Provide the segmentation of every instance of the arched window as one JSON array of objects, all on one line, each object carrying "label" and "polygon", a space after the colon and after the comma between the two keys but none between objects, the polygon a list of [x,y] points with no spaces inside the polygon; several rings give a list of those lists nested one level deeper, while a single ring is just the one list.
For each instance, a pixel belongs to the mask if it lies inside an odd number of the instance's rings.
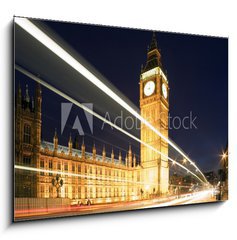
[{"label": "arched window", "polygon": [[27,124],[25,124],[24,127],[24,140],[23,138],[24,142],[25,143],[30,144],[31,142],[31,126]]}]

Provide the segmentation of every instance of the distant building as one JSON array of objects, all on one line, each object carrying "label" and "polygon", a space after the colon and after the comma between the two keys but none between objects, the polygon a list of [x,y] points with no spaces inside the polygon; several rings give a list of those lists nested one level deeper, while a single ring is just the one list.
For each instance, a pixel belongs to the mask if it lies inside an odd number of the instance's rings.
[{"label": "distant building", "polygon": [[205,176],[209,183],[213,185],[213,186],[217,185],[218,181],[218,175],[213,171],[208,172],[204,173]]}]

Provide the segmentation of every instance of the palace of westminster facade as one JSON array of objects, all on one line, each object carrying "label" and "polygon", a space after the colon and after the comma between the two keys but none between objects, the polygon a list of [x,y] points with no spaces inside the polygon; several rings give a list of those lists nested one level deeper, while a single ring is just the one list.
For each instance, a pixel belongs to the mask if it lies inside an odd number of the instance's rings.
[{"label": "palace of westminster facade", "polygon": [[[140,199],[151,194],[160,195],[168,194],[169,184],[169,172],[168,159],[141,144],[140,156],[141,160],[139,165],[133,152],[130,145],[125,159],[122,159],[121,152],[116,160],[113,150],[108,157],[104,148],[101,155],[96,154],[96,146],[94,145],[91,153],[87,152],[84,142],[79,145],[78,141],[73,142],[70,135],[67,148],[58,144],[58,138],[56,130],[53,138],[53,142],[46,142],[41,139],[41,129],[42,125],[41,116],[42,96],[40,84],[36,85],[34,98],[29,96],[28,87],[23,97],[20,85],[17,90],[16,95],[15,118],[15,165],[20,167],[15,169],[15,198],[22,198],[28,197],[33,198],[65,198],[74,199],[85,203],[89,198],[92,203],[98,203],[128,201]],[[168,95],[169,90],[167,78],[162,71],[161,56],[157,46],[155,35],[153,33],[152,42],[148,49],[146,66],[142,67],[140,81],[140,102],[141,116],[146,119],[168,139],[168,112],[169,108]],[[141,125],[141,140],[168,156],[168,145],[158,136],[143,123]]]}]

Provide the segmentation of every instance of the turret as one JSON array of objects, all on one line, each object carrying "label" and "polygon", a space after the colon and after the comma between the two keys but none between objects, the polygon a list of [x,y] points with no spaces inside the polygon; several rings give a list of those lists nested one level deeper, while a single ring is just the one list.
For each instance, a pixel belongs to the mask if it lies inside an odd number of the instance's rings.
[{"label": "turret", "polygon": [[41,119],[41,110],[42,100],[42,96],[41,87],[39,83],[38,82],[36,87],[35,94],[35,111],[38,118]]},{"label": "turret", "polygon": [[128,167],[132,167],[132,151],[130,143],[129,145],[128,158]]},{"label": "turret", "polygon": [[28,110],[30,109],[30,98],[29,94],[28,85],[26,84],[25,94],[24,99],[24,108]]},{"label": "turret", "polygon": [[79,137],[77,133],[76,135],[73,142],[73,148],[75,149],[79,149]]},{"label": "turret", "polygon": [[121,151],[119,151],[119,165],[123,164],[122,163],[122,158]]},{"label": "turret", "polygon": [[134,153],[133,162],[133,166],[135,169],[136,165],[136,157]]},{"label": "turret", "polygon": [[105,146],[103,146],[102,155],[102,162],[105,162],[106,159],[106,155]]},{"label": "turret", "polygon": [[36,138],[36,143],[40,149],[41,135],[41,110],[42,98],[41,87],[39,83],[38,82],[35,91],[35,99],[34,103],[35,107],[34,112],[36,124],[36,129],[35,127],[36,134],[35,132]]},{"label": "turret", "polygon": [[72,142],[71,133],[70,135],[68,143],[69,153],[71,156],[72,152]]},{"label": "turret", "polygon": [[114,164],[115,163],[114,158],[114,152],[112,147],[111,158],[111,163]]},{"label": "turret", "polygon": [[94,142],[92,152],[92,156],[93,160],[96,160],[96,149],[95,144]]},{"label": "turret", "polygon": [[85,159],[85,148],[84,139],[83,137],[81,149],[82,158]]},{"label": "turret", "polygon": [[57,152],[58,146],[58,140],[57,131],[55,128],[55,132],[53,140],[54,144],[54,151]]},{"label": "turret", "polygon": [[128,167],[128,159],[127,154],[126,152],[125,162],[125,166]]}]

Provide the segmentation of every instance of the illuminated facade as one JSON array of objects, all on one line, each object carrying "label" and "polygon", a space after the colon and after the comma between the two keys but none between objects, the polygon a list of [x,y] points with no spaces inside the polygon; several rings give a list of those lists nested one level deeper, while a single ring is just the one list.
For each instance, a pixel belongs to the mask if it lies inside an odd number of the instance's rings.
[{"label": "illuminated facade", "polygon": [[[80,150],[78,140],[73,143],[70,135],[67,147],[58,145],[58,139],[56,131],[53,139],[53,143],[41,141],[41,105],[42,99],[40,86],[37,85],[35,96],[35,102],[29,95],[27,86],[25,95],[23,100],[20,85],[18,89],[16,104],[16,140],[15,144],[16,154],[16,165],[32,168],[32,171],[20,169],[16,169],[15,188],[15,197],[57,198],[58,197],[67,198],[85,203],[89,200],[93,203],[112,202],[135,200],[141,197],[141,189],[142,187],[140,177],[141,172],[139,164],[137,164],[135,154],[133,156],[131,146],[123,162],[121,152],[116,160],[112,151],[109,158],[106,155],[105,147],[101,155],[96,154],[96,148],[94,145],[91,153],[87,152],[84,143],[82,143]],[[63,184],[60,188],[57,194],[57,189],[52,183],[53,179],[56,179],[57,174],[59,174],[59,180],[63,179]],[[39,171],[34,171],[34,169],[39,169]]]},{"label": "illuminated facade", "polygon": [[[30,197],[33,198],[68,198],[80,202],[85,203],[89,200],[93,203],[98,203],[128,201],[140,199],[153,194],[157,195],[166,194],[168,191],[168,180],[169,176],[168,159],[141,145],[141,166],[138,164],[130,146],[124,160],[120,153],[118,159],[115,159],[113,149],[108,158],[105,148],[100,156],[96,152],[95,144],[91,153],[87,152],[85,144],[83,142],[79,145],[78,139],[73,143],[70,135],[67,147],[59,145],[56,130],[53,138],[53,142],[48,142],[41,140],[41,114],[42,96],[39,83],[36,88],[34,98],[29,96],[28,87],[23,97],[20,86],[18,87],[16,99],[15,146],[15,165],[27,167],[29,170],[15,169],[15,197],[20,198]],[[141,115],[146,119],[166,137],[168,138],[168,111],[169,107],[168,100],[168,83],[166,78],[161,69],[160,54],[158,50],[154,34],[148,53],[147,65],[142,69],[140,81],[140,99]],[[166,155],[168,155],[168,144],[160,138],[146,126],[142,123],[141,128],[141,140],[152,146]],[[57,177],[63,182],[62,186],[55,186],[55,181]]]},{"label": "illuminated facade", "polygon": [[[140,81],[140,102],[141,116],[159,131],[168,139],[168,123],[169,101],[169,88],[167,79],[162,70],[161,56],[157,46],[157,42],[154,33],[153,35],[152,42],[148,49],[147,60],[145,67],[142,66]],[[168,159],[149,148],[141,144],[141,164],[143,173],[142,173],[145,191],[149,194],[154,194],[163,195],[168,193],[169,181],[169,172]],[[141,140],[159,151],[166,156],[168,155],[168,143],[166,142],[143,123],[141,123]]]}]

